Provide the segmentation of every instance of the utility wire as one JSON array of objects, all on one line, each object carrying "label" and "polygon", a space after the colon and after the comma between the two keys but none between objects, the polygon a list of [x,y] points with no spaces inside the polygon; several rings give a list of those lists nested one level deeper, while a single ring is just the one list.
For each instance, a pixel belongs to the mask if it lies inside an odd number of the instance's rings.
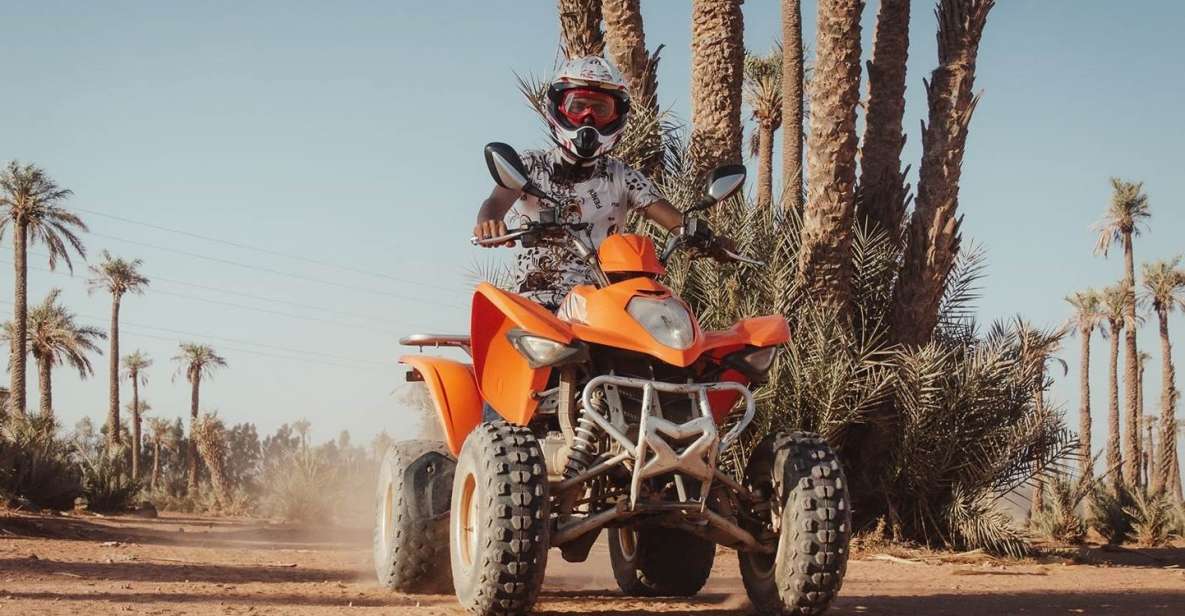
[{"label": "utility wire", "polygon": [[182,255],[209,261],[303,281],[372,294],[392,297],[405,301],[431,304],[458,310],[465,310],[461,306],[420,297],[416,297],[375,289],[326,280],[240,262],[148,243],[95,232],[91,232],[90,235],[139,246]]},{"label": "utility wire", "polygon": [[70,209],[123,222],[203,240],[237,248],[280,257],[297,260],[321,266],[401,283],[430,288],[457,293],[457,289],[394,276],[387,274],[363,269],[299,255],[266,249],[251,245],[213,237],[128,218],[108,213],[76,207]]}]

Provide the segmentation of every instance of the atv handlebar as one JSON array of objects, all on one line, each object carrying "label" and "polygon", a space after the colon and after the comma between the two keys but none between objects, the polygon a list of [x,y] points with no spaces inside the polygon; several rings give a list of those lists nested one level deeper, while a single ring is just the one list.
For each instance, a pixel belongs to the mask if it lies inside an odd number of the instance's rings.
[{"label": "atv handlebar", "polygon": [[496,246],[528,236],[539,239],[551,237],[568,237],[567,231],[583,231],[589,227],[589,223],[564,223],[542,222],[529,222],[526,226],[516,229],[511,229],[504,235],[484,239],[474,236],[470,238],[471,244],[478,246]]}]

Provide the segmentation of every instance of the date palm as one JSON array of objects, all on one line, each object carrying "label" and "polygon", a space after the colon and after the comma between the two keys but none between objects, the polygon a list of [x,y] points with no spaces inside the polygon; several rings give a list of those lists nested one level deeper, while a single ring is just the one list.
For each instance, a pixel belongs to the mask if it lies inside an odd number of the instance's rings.
[{"label": "date palm", "polygon": [[170,450],[177,445],[169,421],[158,417],[148,419],[149,430],[153,446],[153,462],[150,487],[155,490],[159,482],[160,468],[160,458],[162,450]]},{"label": "date palm", "polygon": [[893,238],[898,238],[906,207],[908,190],[901,167],[901,154],[906,138],[903,129],[906,83],[906,64],[908,56],[910,0],[881,0],[878,11],[871,60],[868,64],[868,97],[863,142],[861,148],[861,169],[857,205],[859,218],[880,227]]},{"label": "date palm", "polygon": [[[646,109],[648,116],[660,117],[660,111],[657,98],[657,69],[661,44],[651,54],[647,49],[640,0],[601,0],[601,7],[604,23],[605,51],[613,63],[622,73],[627,83],[632,107],[637,110]],[[661,147],[655,147],[638,168],[652,179],[661,172],[665,153]],[[656,125],[651,133],[656,145],[661,139],[661,129]]]},{"label": "date palm", "polygon": [[772,185],[774,134],[782,123],[782,52],[780,45],[767,55],[746,54],[744,68],[744,99],[750,108],[757,127],[750,141],[750,155],[758,158],[758,168],[756,198],[758,207],[770,207],[772,202]]},{"label": "date palm", "polygon": [[1157,316],[1158,322],[1162,356],[1161,424],[1160,435],[1161,447],[1155,459],[1155,465],[1150,477],[1151,493],[1162,492],[1172,479],[1176,438],[1175,404],[1178,396],[1175,386],[1175,369],[1172,359],[1172,349],[1169,333],[1169,315],[1176,309],[1185,307],[1185,273],[1181,268],[1181,258],[1142,264],[1143,299]]},{"label": "date palm", "polygon": [[803,208],[803,175],[802,171],[804,138],[803,131],[805,70],[801,23],[801,11],[800,0],[782,0],[781,9],[783,52],[782,73],[783,97],[783,131],[782,168],[784,208],[800,213]]},{"label": "date palm", "polygon": [[1117,487],[1123,483],[1123,457],[1120,441],[1120,416],[1118,371],[1119,355],[1119,338],[1125,328],[1134,325],[1127,320],[1126,308],[1129,291],[1123,282],[1103,290],[1100,295],[1100,311],[1108,326],[1103,335],[1110,339],[1108,432],[1106,456],[1108,472],[1111,476],[1112,481]]},{"label": "date palm", "polygon": [[1081,466],[1081,476],[1088,482],[1093,475],[1093,460],[1091,435],[1092,427],[1090,381],[1090,365],[1091,339],[1095,331],[1102,328],[1105,320],[1101,310],[1099,293],[1092,289],[1067,296],[1066,301],[1072,306],[1073,311],[1066,324],[1071,335],[1076,334],[1080,337],[1080,363],[1079,384],[1080,388],[1079,431]]},{"label": "date palm", "polygon": [[[76,322],[74,314],[58,303],[60,289],[53,289],[41,303],[31,308],[27,313],[26,344],[37,365],[40,391],[40,414],[44,417],[53,417],[52,388],[52,370],[54,366],[65,364],[75,368],[84,379],[94,373],[88,354],[102,352],[96,342],[107,335],[99,329],[81,325]],[[15,347],[15,340],[19,334],[14,322],[7,322],[1,337],[11,347]]]},{"label": "date palm", "polygon": [[[1048,413],[1044,393],[1049,384],[1047,380],[1047,366],[1051,361],[1061,364],[1064,370],[1067,364],[1055,356],[1061,347],[1061,343],[1066,333],[1065,328],[1041,329],[1018,317],[1015,323],[1015,329],[1018,346],[1018,356],[1022,369],[1031,379],[1034,407],[1039,417],[1045,417]],[[1040,469],[1035,478],[1032,502],[1031,516],[1043,511],[1044,483],[1045,469]]]},{"label": "date palm", "polygon": [[929,110],[929,120],[922,129],[922,154],[914,212],[908,225],[905,255],[892,305],[892,329],[898,341],[910,345],[922,344],[930,339],[936,326],[946,283],[961,247],[961,217],[958,213],[958,191],[970,120],[978,100],[973,90],[978,49],[989,12],[995,0],[941,0],[937,8],[939,65],[925,84]]},{"label": "date palm", "polygon": [[604,37],[601,27],[601,0],[558,0],[558,9],[561,27],[562,49],[566,57],[571,58],[602,55],[604,50]]},{"label": "date palm", "polygon": [[[1132,322],[1136,321],[1135,275],[1133,249],[1133,238],[1140,234],[1150,215],[1148,196],[1143,191],[1142,182],[1131,182],[1111,177],[1112,197],[1103,218],[1093,227],[1098,233],[1095,252],[1106,257],[1113,243],[1120,243],[1123,247],[1125,283],[1129,293],[1126,310],[1127,319]],[[1125,413],[1127,433],[1126,446],[1129,454],[1125,462],[1123,473],[1126,481],[1131,485],[1137,485],[1139,469],[1139,411],[1137,407],[1138,353],[1135,328],[1128,328],[1125,334]]]},{"label": "date palm", "polygon": [[[42,170],[30,164],[23,165],[12,160],[0,173],[0,241],[11,227],[14,247],[14,334],[11,348],[10,381],[8,408],[15,413],[24,413],[26,405],[27,301],[28,247],[39,243],[44,245],[48,253],[48,265],[52,271],[61,259],[72,273],[71,251],[85,258],[85,248],[77,235],[78,231],[86,231],[87,227],[78,216],[61,206],[73,192],[59,186]],[[4,410],[0,409],[0,419]]]},{"label": "date palm", "polygon": [[856,108],[859,102],[861,31],[860,21],[863,4],[862,0],[821,0],[818,4],[817,51],[813,77],[809,85],[811,113],[810,130],[807,140],[807,171],[810,179],[806,203],[802,218],[801,243],[797,279],[800,286],[819,302],[832,305],[844,316],[848,313],[851,294],[851,248],[854,211],[857,143],[856,134]]},{"label": "date palm", "polygon": [[141,351],[138,350],[123,357],[123,376],[131,382],[132,388],[132,399],[128,407],[132,414],[132,474],[134,479],[138,479],[140,475],[141,427],[141,418],[142,412],[150,407],[145,403],[141,404],[139,386],[147,384],[147,375],[146,371],[152,364],[152,360]]},{"label": "date palm", "polygon": [[121,439],[119,427],[120,423],[119,357],[119,316],[122,298],[127,293],[142,294],[145,287],[149,285],[149,280],[138,271],[143,262],[139,259],[129,260],[114,257],[108,252],[104,250],[102,262],[89,268],[93,276],[88,280],[89,291],[104,290],[111,294],[112,300],[110,327],[108,416],[107,420],[109,444],[118,445]]},{"label": "date palm", "polygon": [[217,369],[227,366],[227,362],[211,346],[194,343],[181,343],[179,347],[180,353],[172,359],[178,364],[177,374],[182,375],[191,385],[191,435],[188,452],[188,489],[192,492],[196,492],[198,475],[198,454],[196,441],[192,437],[198,418],[201,383],[203,379],[211,378]]},{"label": "date palm", "polygon": [[691,145],[692,167],[698,177],[719,165],[742,162],[742,136],[741,117],[744,58],[742,0],[693,0],[692,4]]}]

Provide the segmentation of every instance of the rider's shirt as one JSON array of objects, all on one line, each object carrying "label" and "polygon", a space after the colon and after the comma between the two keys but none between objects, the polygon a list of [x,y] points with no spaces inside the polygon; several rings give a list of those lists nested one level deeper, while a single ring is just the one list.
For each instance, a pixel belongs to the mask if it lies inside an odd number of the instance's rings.
[{"label": "rider's shirt", "polygon": [[[532,150],[522,153],[522,159],[534,184],[557,199],[561,205],[556,218],[557,222],[588,223],[594,249],[609,235],[623,231],[629,211],[647,207],[663,197],[643,174],[612,158],[602,157],[579,179],[569,177],[557,148],[546,151]],[[539,303],[556,307],[574,286],[593,283],[592,269],[563,246],[550,244],[528,248],[520,246],[516,259],[514,284],[517,292]],[[549,203],[542,203],[535,197],[524,194],[514,205],[506,217],[507,227],[515,228],[528,221],[538,221],[540,209],[556,209]]]}]

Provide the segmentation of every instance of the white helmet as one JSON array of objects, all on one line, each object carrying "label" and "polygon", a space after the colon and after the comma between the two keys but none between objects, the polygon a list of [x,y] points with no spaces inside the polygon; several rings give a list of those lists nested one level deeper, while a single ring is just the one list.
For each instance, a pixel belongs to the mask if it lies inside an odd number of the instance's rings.
[{"label": "white helmet", "polygon": [[623,132],[630,107],[629,95],[622,75],[607,61],[599,56],[571,59],[561,66],[548,89],[545,103],[546,115],[553,138],[570,161],[576,163],[589,162],[606,153],[614,146]]}]

